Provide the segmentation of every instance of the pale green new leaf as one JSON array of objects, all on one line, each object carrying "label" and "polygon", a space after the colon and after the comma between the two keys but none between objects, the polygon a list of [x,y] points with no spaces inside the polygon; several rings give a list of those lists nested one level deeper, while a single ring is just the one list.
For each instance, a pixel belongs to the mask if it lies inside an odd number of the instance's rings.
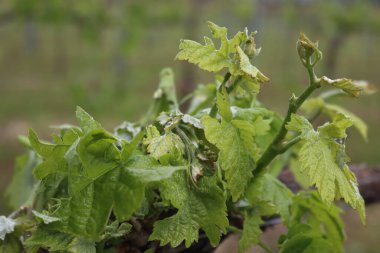
[{"label": "pale green new leaf", "polygon": [[246,214],[245,217],[243,226],[243,230],[239,242],[239,252],[242,253],[246,252],[248,249],[259,242],[260,236],[262,232],[259,225],[263,224],[263,220],[261,218],[258,214],[253,214],[249,213],[251,214]]},{"label": "pale green new leaf", "polygon": [[238,130],[240,138],[242,142],[243,147],[247,150],[248,154],[253,158],[255,162],[258,160],[261,154],[261,151],[258,146],[255,139],[256,136],[261,135],[261,131],[266,129],[259,129],[260,126],[262,126],[260,120],[254,121],[256,122],[251,123],[247,121],[238,119],[231,120],[231,124]]},{"label": "pale green new leaf", "polygon": [[366,124],[363,120],[353,113],[342,107],[337,105],[325,102],[323,99],[319,98],[314,98],[306,100],[302,107],[307,113],[312,113],[313,111],[320,110],[321,112],[326,114],[332,119],[338,115],[338,114],[342,114],[351,119],[354,126],[363,138],[365,140],[367,140],[368,136],[368,128]]},{"label": "pale green new leaf", "polygon": [[148,153],[154,158],[159,161],[163,164],[169,164],[169,161],[176,161],[181,160],[184,153],[184,143],[178,135],[171,132],[165,134],[161,136],[158,131],[154,126],[148,127],[148,134],[146,139],[144,139],[144,144],[146,144]]},{"label": "pale green new leaf", "polygon": [[179,47],[180,50],[175,59],[190,61],[188,62],[196,64],[203,69],[212,72],[217,72],[225,68],[232,68],[233,66],[232,60],[229,55],[236,52],[236,47],[248,38],[246,33],[240,32],[235,35],[231,40],[228,40],[227,35],[227,28],[218,26],[212,22],[208,22],[208,25],[212,33],[213,37],[220,40],[221,44],[219,49],[216,48],[212,40],[208,37],[204,37],[205,45],[203,45],[197,42],[189,40],[181,40]]},{"label": "pale green new leaf", "polygon": [[252,179],[252,173],[255,165],[252,152],[251,151],[255,148],[247,148],[248,145],[254,145],[254,143],[250,142],[251,138],[244,138],[247,136],[242,136],[245,132],[237,128],[231,123],[225,122],[224,120],[220,123],[215,119],[208,116],[204,116],[201,121],[204,127],[207,140],[216,146],[219,150],[218,162],[222,169],[227,182],[227,186],[231,193],[233,200],[236,201],[244,192],[251,177]]},{"label": "pale green new leaf", "polygon": [[231,121],[232,117],[232,114],[230,109],[230,105],[229,96],[227,92],[225,87],[223,86],[217,93],[216,99],[217,103],[216,101],[219,110],[219,114],[223,117],[222,118],[228,122]]},{"label": "pale green new leaf", "polygon": [[216,177],[202,177],[197,183],[198,188],[194,188],[188,179],[186,172],[176,172],[171,179],[166,180],[161,183],[161,194],[164,199],[170,201],[173,206],[179,210],[176,214],[168,218],[161,220],[155,222],[153,232],[150,237],[150,240],[160,240],[161,246],[170,243],[172,247],[176,247],[184,240],[187,247],[198,240],[199,228],[205,232],[211,243],[215,247],[219,242],[221,234],[226,232],[226,228],[228,225],[228,220],[226,216],[226,212],[225,197],[223,191],[217,185]]},{"label": "pale green new leaf", "polygon": [[205,46],[197,42],[189,40],[181,40],[179,47],[180,51],[176,56],[176,59],[189,61],[191,63],[197,64],[200,68],[212,72],[218,72],[224,68],[228,68],[231,64],[230,60],[227,55],[220,51],[216,49],[214,44],[210,38],[205,37]]},{"label": "pale green new leaf", "polygon": [[160,80],[159,87],[156,91],[154,95],[155,100],[156,99],[160,99],[164,97],[165,97],[166,101],[169,105],[168,104],[168,109],[176,109],[178,106],[177,98],[175,89],[174,78],[173,70],[170,68],[164,68],[160,73]]},{"label": "pale green new leaf", "polygon": [[273,139],[278,132],[280,128],[282,123],[282,119],[275,113],[263,107],[257,106],[253,108],[239,108],[233,107],[234,119],[239,119],[244,121],[248,121],[253,126],[254,138],[254,145],[257,146],[258,153],[255,153],[254,157],[255,161],[260,157],[262,153],[271,143]]},{"label": "pale green new leaf", "polygon": [[358,85],[352,80],[344,78],[336,79],[333,80],[327,77],[323,76],[322,78],[321,76],[320,84],[323,85],[331,85],[342,90],[348,94],[354,97],[358,97],[362,92],[363,91],[363,87],[362,85]]},{"label": "pale green new leaf", "polygon": [[355,175],[349,169],[346,163],[349,160],[344,150],[344,144],[340,144],[335,141],[336,138],[346,138],[345,130],[352,124],[350,120],[341,114],[336,117],[333,122],[322,126],[316,131],[308,126],[305,119],[300,125],[300,116],[293,114],[291,121],[287,126],[289,130],[298,131],[302,133],[302,139],[301,148],[299,152],[300,171],[308,175],[310,184],[315,185],[322,198],[325,202],[330,203],[336,199],[342,198],[354,208],[358,210],[360,216],[363,222],[365,221],[364,201],[359,192]]},{"label": "pale green new leaf", "polygon": [[45,224],[47,224],[61,220],[59,219],[61,218],[51,216],[47,214],[41,213],[34,210],[32,210],[33,215],[39,220],[40,220]]},{"label": "pale green new leaf", "polygon": [[312,130],[313,130],[313,127],[311,123],[304,117],[296,114],[292,114],[291,117],[291,121],[288,122],[286,126],[286,128],[290,131],[294,131],[299,132],[303,134],[307,133]]},{"label": "pale green new leaf", "polygon": [[[266,76],[259,71],[256,67],[251,64],[250,57],[253,58],[259,51],[256,47],[253,37],[255,33],[252,33],[249,37],[247,29],[243,32],[237,33],[230,41],[227,37],[227,29],[224,27],[220,27],[211,22],[208,22],[209,27],[213,35],[213,37],[220,40],[220,49],[215,48],[213,41],[209,38],[205,37],[205,45],[189,40],[181,40],[179,53],[177,54],[176,59],[185,60],[198,65],[202,69],[213,72],[217,72],[227,67],[232,76],[231,80],[239,80],[237,83],[250,94],[254,95],[258,93],[260,88],[260,84],[269,80]],[[244,52],[242,48],[245,48],[249,56]]]},{"label": "pale green new leaf", "polygon": [[177,214],[171,217],[161,220],[155,222],[153,232],[150,237],[150,240],[160,240],[160,245],[164,245],[170,243],[171,247],[176,247],[185,241],[186,247],[190,247],[191,244],[198,241],[200,225],[194,220],[194,218],[187,208],[183,211],[178,211]]},{"label": "pale green new leaf", "polygon": [[239,76],[239,80],[238,84],[247,92],[252,95],[259,93],[260,89],[260,84],[261,84],[270,80],[263,74],[254,66],[251,63],[249,58],[239,46],[237,46],[237,54],[238,62],[234,69],[231,70],[233,75]]},{"label": "pale green new leaf", "polygon": [[252,65],[248,57],[240,47],[238,45],[237,49],[237,53],[239,60],[239,70],[241,70],[244,74],[248,76],[254,80],[256,80],[261,83],[264,82],[269,81],[269,78],[267,77],[259,71],[256,67]]},{"label": "pale green new leaf", "polygon": [[241,78],[239,82],[238,81],[239,86],[243,89],[249,94],[254,95],[259,93],[261,87],[259,82],[255,79],[253,79],[247,76],[241,76]]}]

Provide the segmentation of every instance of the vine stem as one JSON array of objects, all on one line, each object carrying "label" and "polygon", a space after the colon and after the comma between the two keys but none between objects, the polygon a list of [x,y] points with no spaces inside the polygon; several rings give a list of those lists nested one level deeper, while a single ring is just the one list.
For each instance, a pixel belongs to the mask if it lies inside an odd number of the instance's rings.
[{"label": "vine stem", "polygon": [[21,215],[23,213],[28,211],[28,208],[24,206],[21,206],[21,207],[12,213],[8,216],[9,218],[14,219]]},{"label": "vine stem", "polygon": [[299,135],[290,140],[286,143],[279,149],[278,148],[278,153],[281,154],[285,152],[291,147],[297,143],[301,140],[301,135]]},{"label": "vine stem", "polygon": [[309,76],[309,85],[298,98],[294,94],[290,99],[290,101],[287,113],[283,121],[280,129],[278,133],[272,142],[269,146],[265,151],[258,161],[255,173],[260,174],[264,171],[268,164],[278,155],[284,152],[293,145],[299,141],[299,137],[296,137],[284,145],[282,144],[288,132],[286,126],[291,119],[291,114],[296,113],[303,103],[316,89],[320,87],[319,80],[314,73],[314,69],[309,58],[309,62],[304,66],[307,68]]},{"label": "vine stem", "polygon": [[242,229],[240,229],[234,226],[230,225],[226,228],[231,232],[236,233],[242,234],[241,233],[243,232]]}]

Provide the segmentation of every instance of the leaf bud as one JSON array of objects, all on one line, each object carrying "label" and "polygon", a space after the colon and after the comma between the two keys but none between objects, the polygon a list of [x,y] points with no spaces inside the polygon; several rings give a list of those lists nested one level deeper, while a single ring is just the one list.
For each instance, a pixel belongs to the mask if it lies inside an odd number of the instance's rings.
[{"label": "leaf bud", "polygon": [[254,38],[254,36],[258,33],[256,32],[252,32],[249,36],[245,44],[244,53],[250,58],[248,59],[253,59],[255,56],[259,54],[260,50],[260,48],[256,48],[256,44]]},{"label": "leaf bud", "polygon": [[[310,61],[311,65],[315,65],[322,57],[322,53],[318,48],[318,42],[312,42],[305,34],[301,33],[299,38],[297,42],[297,51],[301,60],[304,64],[309,64]],[[310,59],[313,57],[315,59]]]}]

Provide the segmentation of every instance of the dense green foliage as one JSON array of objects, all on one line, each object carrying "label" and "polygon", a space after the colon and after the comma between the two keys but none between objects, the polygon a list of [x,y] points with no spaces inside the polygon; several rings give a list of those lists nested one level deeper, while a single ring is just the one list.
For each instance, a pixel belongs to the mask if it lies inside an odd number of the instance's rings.
[{"label": "dense green foliage", "polygon": [[[333,202],[342,199],[358,211],[364,224],[365,220],[364,202],[358,190],[356,178],[347,165],[349,159],[345,152],[346,129],[353,124],[366,138],[366,126],[358,117],[327,101],[329,97],[340,95],[357,96],[368,88],[366,83],[343,79],[332,80],[325,76],[317,77],[313,69],[322,57],[317,45],[302,34],[297,43],[297,50],[309,76],[310,84],[300,96],[291,96],[287,115],[283,118],[260,103],[256,98],[262,85],[270,80],[251,63],[261,50],[256,47],[254,37],[256,33],[240,32],[228,40],[226,28],[209,22],[209,27],[218,44],[206,36],[204,44],[182,39],[177,59],[189,61],[210,72],[228,71],[224,77],[216,76],[215,83],[199,87],[194,91],[186,113],[181,111],[175,92],[173,72],[169,69],[163,69],[158,90],[154,93],[154,103],[145,118],[138,123],[124,122],[112,133],[106,130],[79,106],[76,113],[79,126],[63,125],[58,127],[50,142],[41,141],[31,129],[28,137],[19,138],[29,151],[18,159],[16,174],[8,192],[12,204],[17,211],[8,217],[0,216],[0,252],[21,252],[23,247],[28,253],[46,249],[53,252],[114,252],[124,242],[123,238],[144,228],[149,234],[149,241],[159,241],[161,246],[168,244],[173,248],[183,244],[188,247],[199,241],[199,233],[204,233],[212,246],[217,246],[222,235],[230,231],[238,231],[242,234],[239,246],[240,252],[244,252],[252,245],[258,244],[266,248],[260,239],[261,225],[270,217],[280,216],[290,231],[279,239],[280,252],[342,252],[345,237],[339,209]],[[293,170],[306,189],[295,195],[276,178],[279,172],[293,157]],[[315,128],[313,124],[320,112],[327,113],[331,120]],[[309,98],[314,91],[326,87],[335,89],[314,98]],[[147,242],[140,249],[155,253],[159,245]],[[230,219],[232,215],[244,218],[244,224],[241,228]],[[305,114],[296,114],[302,108]]]}]

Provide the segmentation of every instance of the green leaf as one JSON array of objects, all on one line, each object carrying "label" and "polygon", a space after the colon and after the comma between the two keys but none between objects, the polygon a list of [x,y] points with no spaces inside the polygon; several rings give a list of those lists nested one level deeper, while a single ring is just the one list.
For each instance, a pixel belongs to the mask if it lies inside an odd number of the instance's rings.
[{"label": "green leaf", "polygon": [[12,234],[8,234],[5,238],[4,240],[0,240],[0,253],[14,253],[23,252],[23,247],[20,241],[16,235]]},{"label": "green leaf", "polygon": [[[279,213],[286,223],[289,221],[290,213],[290,207],[292,203],[292,199],[293,195],[291,191],[282,183],[276,178],[269,174],[265,174],[254,178],[250,183],[247,189],[246,193],[246,197],[252,206],[257,206],[260,210],[260,205],[264,205],[263,201],[273,206],[275,213]],[[265,215],[271,215],[270,213]]]},{"label": "green leaf", "polygon": [[225,122],[223,119],[220,124],[217,119],[212,118],[206,115],[202,119],[201,121],[204,127],[206,138],[220,150],[218,160],[220,166],[224,172],[224,175],[227,181],[227,186],[231,193],[233,200],[236,201],[244,192],[251,177],[252,179],[252,172],[254,169],[255,164],[254,163],[253,154],[249,153],[255,148],[247,148],[247,146],[254,144],[249,141],[252,138],[246,139],[245,132],[237,128],[231,123]]},{"label": "green leaf", "polygon": [[230,105],[229,96],[227,92],[225,87],[223,86],[220,91],[217,92],[217,103],[216,101],[219,111],[220,115],[224,118],[223,119],[227,121],[227,122],[231,121],[232,117],[232,114],[230,109]]},{"label": "green leaf", "polygon": [[[129,219],[135,211],[139,209],[144,198],[145,188],[145,182],[156,181],[170,177],[174,171],[184,168],[180,167],[160,167],[155,160],[143,155],[127,157],[122,162],[120,159],[120,150],[114,145],[117,141],[113,136],[101,129],[88,131],[86,135],[82,136],[77,146],[73,145],[69,152],[63,155],[68,162],[68,182],[69,198],[60,198],[60,204],[55,213],[60,220],[49,225],[50,229],[55,229],[87,238],[98,238],[103,231],[106,225],[112,210],[119,221],[124,221]],[[155,169],[160,170],[156,172]]]},{"label": "green leaf", "polygon": [[138,178],[143,182],[153,182],[158,181],[169,178],[177,171],[182,170],[186,170],[187,166],[158,166],[157,163],[150,159],[145,156],[139,155],[135,155],[137,156],[132,156],[125,166],[130,174]]},{"label": "green leaf", "polygon": [[306,230],[309,236],[316,238],[323,238],[330,243],[330,247],[335,248],[329,252],[343,252],[343,244],[345,240],[344,226],[341,217],[342,210],[334,205],[327,205],[322,201],[320,197],[316,192],[308,193],[303,192],[296,195],[294,199],[294,204],[292,207],[292,217],[288,236],[291,237],[297,234],[305,234],[305,231],[298,231],[294,228],[301,228],[307,226]]},{"label": "green leaf", "polygon": [[40,159],[34,151],[28,150],[26,153],[16,158],[15,166],[15,170],[14,170],[12,179],[6,191],[6,194],[9,198],[9,202],[11,207],[15,209],[19,208],[22,205],[27,201],[29,196],[33,189],[33,187],[36,181],[33,177],[32,170],[41,162]]},{"label": "green leaf", "polygon": [[96,129],[102,128],[102,126],[98,122],[94,120],[95,119],[80,107],[78,105],[76,112],[76,117],[80,126],[83,130],[85,133]]},{"label": "green leaf", "polygon": [[293,114],[290,122],[287,126],[289,130],[293,130],[301,132],[302,136],[301,148],[299,152],[299,159],[301,172],[308,175],[310,184],[316,186],[323,200],[329,204],[336,199],[342,198],[349,204],[358,211],[364,224],[365,220],[364,201],[359,192],[355,175],[350,170],[346,164],[348,158],[344,150],[344,144],[340,144],[335,141],[336,138],[346,138],[345,129],[351,125],[351,121],[343,115],[338,115],[332,123],[328,123],[320,127],[316,131],[308,126],[305,118],[301,124],[297,127],[301,120],[299,116]]},{"label": "green leaf", "polygon": [[361,93],[363,91],[363,87],[360,85],[358,85],[352,80],[344,78],[336,79],[333,80],[328,78],[328,77],[323,76],[322,78],[321,76],[320,84],[323,85],[331,85],[342,90],[348,94],[354,97],[358,97]]},{"label": "green leaf", "polygon": [[161,220],[155,222],[153,232],[150,237],[150,240],[160,240],[162,246],[170,242],[172,247],[177,247],[183,240],[188,248],[193,242],[198,240],[199,228],[205,232],[211,243],[215,247],[219,242],[221,233],[225,233],[228,225],[228,220],[226,216],[226,212],[225,197],[222,190],[217,185],[216,177],[202,177],[197,183],[198,187],[195,189],[188,179],[186,172],[176,172],[171,179],[166,180],[161,183],[161,193],[163,198],[170,201],[173,206],[179,210],[176,214],[168,218]]},{"label": "green leaf", "polygon": [[[93,180],[84,188],[78,192],[72,193],[70,201],[64,203],[59,212],[59,217],[62,217],[61,228],[68,232],[84,236],[93,237],[99,236],[102,232],[112,210],[119,221],[124,221],[129,219],[135,211],[139,209],[144,198],[145,190],[145,186],[144,182],[158,181],[170,177],[174,171],[184,168],[182,167],[174,167],[176,168],[158,166],[155,161],[145,156],[133,156],[128,160],[124,166],[120,166],[115,168],[98,178]],[[155,169],[163,172],[154,172]],[[151,175],[146,174],[151,173]]]},{"label": "green leaf", "polygon": [[61,149],[65,149],[63,150],[66,151],[68,145],[58,145],[51,143],[40,141],[36,133],[31,129],[29,129],[29,140],[34,150],[42,157],[46,159],[52,156],[57,152],[59,153]]},{"label": "green leaf", "polygon": [[120,152],[116,146],[117,139],[112,135],[102,129],[96,129],[87,132],[80,140],[76,148],[80,160],[83,166],[83,176],[90,180],[93,180],[103,175],[114,168],[118,166],[118,162],[120,159]]},{"label": "green leaf", "polygon": [[255,121],[253,124],[249,122],[244,120],[235,119],[231,121],[231,123],[238,131],[243,146],[251,157],[253,158],[255,163],[259,158],[261,153],[261,151],[257,145],[255,137],[261,134],[260,132],[264,129],[257,129],[261,126],[259,125],[263,122],[259,122],[260,120]]},{"label": "green leaf", "polygon": [[61,220],[48,225],[50,228],[85,237],[92,238],[98,238],[103,231],[109,218],[112,208],[117,218],[120,220],[128,219],[134,211],[138,209],[143,199],[144,193],[144,186],[137,180],[118,168],[114,169],[90,183],[79,191],[70,193],[70,199],[61,199],[59,208],[55,213]]},{"label": "green leaf", "polygon": [[93,241],[81,238],[74,238],[70,244],[69,243],[68,248],[69,252],[76,253],[96,253],[95,242]]},{"label": "green leaf", "polygon": [[[278,132],[280,128],[282,123],[282,119],[274,112],[262,107],[257,106],[253,108],[237,108],[234,112],[234,118],[243,120],[247,121],[253,125],[255,138],[255,144],[257,145],[258,149],[262,151],[267,149],[267,148],[271,143],[274,138]],[[255,155],[255,159],[260,157],[261,152]]]},{"label": "green leaf", "polygon": [[174,80],[174,76],[172,70],[168,68],[161,70],[160,77],[160,81],[158,87],[153,96],[154,102],[150,107],[148,112],[144,118],[142,122],[143,125],[148,124],[156,119],[156,118],[162,111],[169,112],[178,111],[178,105],[175,91]]},{"label": "green leaf", "polygon": [[335,252],[333,247],[330,242],[326,240],[322,237],[314,234],[310,226],[302,224],[300,225],[296,225],[289,230],[288,237],[281,247],[281,253],[328,253]]},{"label": "green leaf", "polygon": [[55,144],[44,142],[39,140],[35,132],[31,128],[29,131],[29,139],[32,146],[35,151],[43,158],[43,162],[38,165],[38,166],[34,168],[33,172],[34,176],[38,179],[42,179],[52,173],[58,173],[67,174],[67,164],[64,158],[64,154],[67,152],[71,145],[65,144]]},{"label": "green leaf", "polygon": [[69,245],[72,241],[75,238],[72,236],[64,233],[48,230],[44,228],[40,227],[24,242],[25,246],[29,248],[32,247],[39,247],[47,249],[50,251],[62,251],[67,250]]},{"label": "green leaf", "polygon": [[245,217],[243,226],[243,230],[239,242],[239,252],[242,253],[246,252],[248,249],[259,242],[260,236],[262,232],[260,228],[260,225],[264,223],[263,222],[260,216],[256,214],[246,214]]},{"label": "green leaf", "polygon": [[173,72],[171,68],[164,68],[160,73],[160,80],[159,87],[156,91],[154,95],[154,99],[159,99],[164,98],[166,102],[168,105],[169,110],[174,110],[178,108],[177,96],[176,95],[174,80],[174,76]]}]

